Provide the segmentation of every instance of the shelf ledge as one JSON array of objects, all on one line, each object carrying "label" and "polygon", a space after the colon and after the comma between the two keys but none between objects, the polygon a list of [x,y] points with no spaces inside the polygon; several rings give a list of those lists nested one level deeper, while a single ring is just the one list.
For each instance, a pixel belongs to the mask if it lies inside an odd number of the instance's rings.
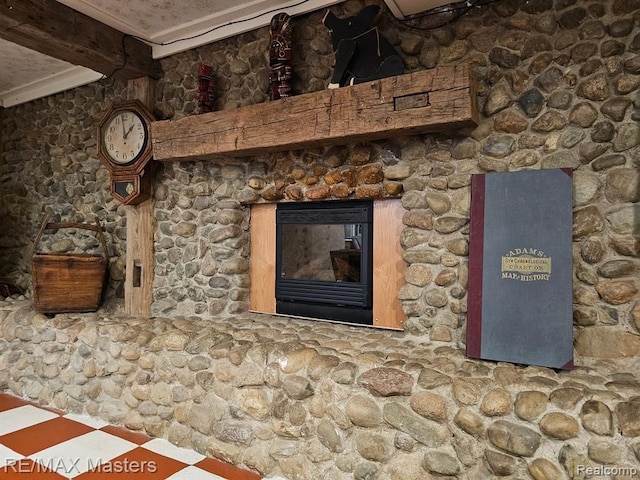
[{"label": "shelf ledge", "polygon": [[156,121],[151,124],[154,159],[158,161],[188,161],[232,157],[250,156],[272,152],[390,138],[399,135],[448,132],[477,125],[478,121],[475,78],[469,64],[460,64],[402,75],[342,88],[325,90],[242,107],[232,110],[217,111],[174,120]]}]

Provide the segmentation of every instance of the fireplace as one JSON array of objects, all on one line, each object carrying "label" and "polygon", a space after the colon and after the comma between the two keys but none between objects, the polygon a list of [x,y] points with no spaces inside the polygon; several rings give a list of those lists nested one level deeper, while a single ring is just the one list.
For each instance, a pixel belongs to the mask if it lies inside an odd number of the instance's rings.
[{"label": "fireplace", "polygon": [[[250,311],[275,315],[306,317],[310,319],[346,322],[350,324],[402,330],[406,318],[398,294],[404,282],[405,265],[400,238],[404,226],[402,221],[405,211],[399,199],[328,201],[315,202],[258,203],[251,206]],[[311,240],[325,234],[324,244],[311,248]],[[299,238],[303,239],[293,253],[287,247],[295,245]],[[315,250],[321,246],[323,252],[320,256]],[[309,245],[307,254],[304,245]]]},{"label": "fireplace", "polygon": [[276,264],[275,273],[276,313],[368,325],[373,325],[372,305],[373,289],[373,201],[354,200],[341,202],[318,202],[284,203],[276,207]]}]

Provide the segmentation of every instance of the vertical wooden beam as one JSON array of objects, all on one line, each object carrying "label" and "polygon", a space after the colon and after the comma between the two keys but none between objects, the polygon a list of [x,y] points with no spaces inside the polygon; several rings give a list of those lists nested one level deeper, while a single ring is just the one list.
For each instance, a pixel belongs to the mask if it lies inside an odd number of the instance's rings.
[{"label": "vertical wooden beam", "polygon": [[251,206],[251,263],[250,310],[265,313],[276,313],[275,290],[275,265],[276,243],[276,204],[256,204]]},{"label": "vertical wooden beam", "polygon": [[[127,240],[125,290],[125,314],[140,317],[150,317],[153,300],[154,260],[154,233],[155,229],[154,216],[154,203],[153,194],[151,198],[135,206],[126,206]],[[153,111],[155,96],[155,81],[147,76],[128,81],[129,100],[139,99],[149,110]],[[153,169],[145,174],[153,174]]]},{"label": "vertical wooden beam", "polygon": [[406,265],[403,259],[403,251],[400,242],[400,236],[403,228],[402,219],[405,210],[399,199],[374,201],[373,265],[373,320],[374,326],[393,329],[402,329],[406,319],[398,293],[404,282],[404,272]]}]

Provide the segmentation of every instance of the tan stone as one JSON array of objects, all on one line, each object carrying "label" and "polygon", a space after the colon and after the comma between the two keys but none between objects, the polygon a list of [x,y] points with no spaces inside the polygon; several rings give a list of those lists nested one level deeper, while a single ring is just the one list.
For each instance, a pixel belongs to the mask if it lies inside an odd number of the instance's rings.
[{"label": "tan stone", "polygon": [[596,289],[601,298],[606,302],[613,305],[620,305],[628,302],[635,298],[638,292],[638,288],[634,280],[612,280],[599,282],[596,286]]},{"label": "tan stone", "polygon": [[599,435],[605,435],[612,436],[614,432],[613,425],[613,417],[610,409],[602,402],[594,400],[589,400],[583,404],[580,414],[583,427],[588,430]]},{"label": "tan stone", "polygon": [[477,404],[480,399],[482,393],[480,384],[472,379],[454,378],[452,386],[454,396],[457,401],[464,405],[470,405]]},{"label": "tan stone", "polygon": [[512,407],[511,395],[506,389],[493,389],[483,399],[480,408],[483,414],[489,417],[506,415],[511,411]]},{"label": "tan stone", "polygon": [[356,425],[364,427],[374,427],[378,425],[382,422],[382,412],[378,405],[372,398],[361,395],[356,395],[347,401],[346,410],[346,416]]},{"label": "tan stone", "polygon": [[520,392],[517,396],[515,404],[515,412],[518,417],[524,420],[532,421],[539,417],[546,410],[549,399],[545,393],[538,391],[526,391],[524,392]]},{"label": "tan stone", "polygon": [[631,437],[635,437],[640,436],[640,398],[636,397],[636,401],[622,402],[616,406],[615,410],[618,420],[620,431],[624,436]]},{"label": "tan stone", "polygon": [[637,302],[631,312],[631,317],[633,324],[638,332],[640,332],[640,302]]},{"label": "tan stone", "polygon": [[441,423],[445,421],[448,418],[446,400],[440,395],[429,392],[420,392],[411,396],[410,403],[411,407],[414,411],[422,416]]},{"label": "tan stone", "polygon": [[304,348],[292,352],[283,357],[279,361],[281,370],[285,373],[290,373],[297,372],[307,366],[314,358],[318,356],[318,352],[314,349],[310,348]]},{"label": "tan stone", "polygon": [[595,462],[602,464],[617,464],[620,462],[622,454],[620,447],[611,441],[596,439],[589,440],[588,449],[588,457]]},{"label": "tan stone", "polygon": [[575,343],[576,352],[580,355],[599,358],[610,358],[633,357],[640,354],[640,336],[625,332],[615,328],[605,327],[587,327],[578,333]]},{"label": "tan stone", "polygon": [[550,399],[553,404],[560,408],[564,410],[572,410],[577,404],[580,401],[584,398],[583,392],[579,389],[571,387],[561,388],[556,390],[550,395]]},{"label": "tan stone", "polygon": [[487,431],[489,439],[493,445],[507,452],[520,456],[528,457],[533,456],[540,446],[540,435],[532,429],[503,420],[498,420],[491,425]]},{"label": "tan stone", "polygon": [[563,474],[560,468],[559,468],[549,460],[542,458],[535,459],[529,466],[528,470],[532,477],[536,480],[555,480],[563,478]]},{"label": "tan stone", "polygon": [[464,431],[472,435],[480,435],[484,430],[484,420],[469,407],[461,407],[456,414],[453,421]]},{"label": "tan stone", "polygon": [[578,423],[574,418],[562,413],[557,412],[553,412],[545,415],[540,422],[540,428],[543,433],[553,438],[564,440],[577,437],[580,429]]}]

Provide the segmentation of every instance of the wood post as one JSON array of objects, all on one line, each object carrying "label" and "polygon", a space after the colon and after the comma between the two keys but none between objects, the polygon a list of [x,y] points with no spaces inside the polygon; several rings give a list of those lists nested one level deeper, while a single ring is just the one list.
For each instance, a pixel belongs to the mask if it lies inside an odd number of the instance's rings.
[{"label": "wood post", "polygon": [[[126,206],[127,238],[125,289],[125,314],[141,317],[150,317],[153,298],[154,262],[154,210],[155,202],[153,197],[135,206]],[[129,100],[139,99],[149,110],[153,111],[155,99],[155,81],[147,76],[128,81]]]}]

